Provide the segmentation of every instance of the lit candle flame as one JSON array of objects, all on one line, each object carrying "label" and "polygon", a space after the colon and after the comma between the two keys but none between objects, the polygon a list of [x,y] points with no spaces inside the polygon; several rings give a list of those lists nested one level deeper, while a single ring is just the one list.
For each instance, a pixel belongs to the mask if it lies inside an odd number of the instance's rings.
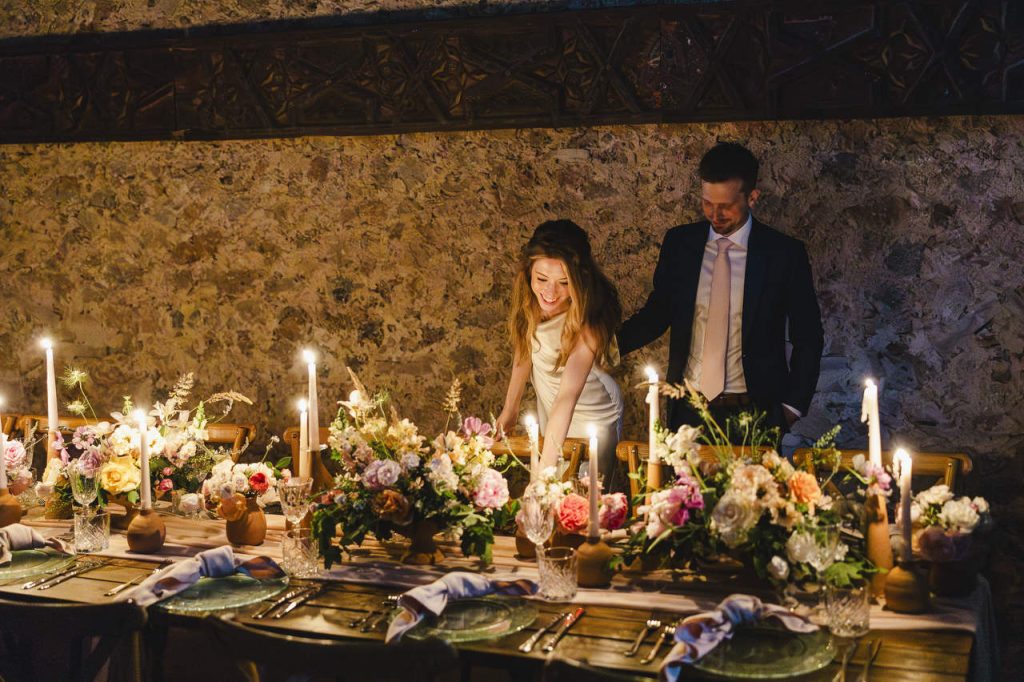
[{"label": "lit candle flame", "polygon": [[316,357],[314,353],[311,349],[304,349],[302,352],[304,361],[308,364],[314,364],[316,360]]},{"label": "lit candle flame", "polygon": [[902,483],[904,476],[911,474],[911,458],[908,452],[904,448],[899,448],[894,453],[893,458],[894,472],[897,476],[897,480]]},{"label": "lit candle flame", "polygon": [[647,367],[645,370],[649,382],[653,384],[658,382],[658,375],[656,371],[651,367]]},{"label": "lit candle flame", "polygon": [[349,395],[349,403],[355,405],[361,404],[362,400],[362,396],[360,390],[353,390]]},{"label": "lit candle flame", "polygon": [[51,350],[54,346],[52,339],[48,337],[45,337],[40,340],[40,346],[45,350]]},{"label": "lit candle flame", "polygon": [[300,412],[306,412],[308,409],[308,401],[305,399],[300,399],[297,401],[297,405]]}]

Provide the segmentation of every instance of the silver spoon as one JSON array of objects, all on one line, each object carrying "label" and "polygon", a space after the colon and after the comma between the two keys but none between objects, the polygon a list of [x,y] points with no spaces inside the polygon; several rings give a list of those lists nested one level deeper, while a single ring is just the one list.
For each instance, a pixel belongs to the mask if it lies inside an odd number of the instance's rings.
[{"label": "silver spoon", "polygon": [[652,630],[662,627],[662,621],[652,618],[647,620],[634,642],[630,648],[622,652],[622,655],[626,657],[632,657],[636,655],[644,640]]}]

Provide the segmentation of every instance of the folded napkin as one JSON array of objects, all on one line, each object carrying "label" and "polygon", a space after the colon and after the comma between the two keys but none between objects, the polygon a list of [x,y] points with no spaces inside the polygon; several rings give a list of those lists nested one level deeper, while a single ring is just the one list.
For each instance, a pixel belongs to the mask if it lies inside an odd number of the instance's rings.
[{"label": "folded napkin", "polygon": [[245,561],[235,558],[231,547],[227,545],[221,547],[201,552],[189,559],[172,564],[149,577],[133,589],[125,591],[118,597],[119,601],[131,600],[142,606],[147,606],[180,593],[197,582],[202,577],[225,577],[239,572],[259,580],[279,578],[285,575],[281,568],[269,557],[261,556]]},{"label": "folded napkin", "polygon": [[775,618],[791,631],[801,633],[817,632],[818,627],[780,605],[766,604],[752,595],[734,594],[723,600],[714,610],[688,617],[677,626],[675,634],[675,645],[661,664],[661,679],[674,682],[678,679],[684,663],[691,663],[700,659],[726,639],[731,639],[736,628],[745,625],[752,625],[768,618]]},{"label": "folded napkin", "polygon": [[52,547],[60,551],[66,551],[61,542],[55,539],[46,540],[35,530],[22,524],[11,524],[0,529],[0,565],[6,565],[13,559],[12,552],[17,550],[34,549],[45,547]]},{"label": "folded napkin", "polygon": [[400,640],[405,633],[419,623],[428,612],[437,617],[443,612],[449,600],[493,594],[514,595],[531,595],[537,592],[537,585],[533,581],[522,579],[512,581],[500,580],[491,580],[478,574],[466,572],[452,572],[427,585],[416,587],[403,594],[399,599],[398,604],[403,609],[390,625],[385,639],[387,643]]}]

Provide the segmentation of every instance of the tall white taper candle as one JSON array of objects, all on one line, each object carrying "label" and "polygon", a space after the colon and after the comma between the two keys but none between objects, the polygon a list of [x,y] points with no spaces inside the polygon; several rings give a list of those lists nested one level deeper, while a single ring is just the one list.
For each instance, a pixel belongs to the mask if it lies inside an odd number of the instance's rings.
[{"label": "tall white taper candle", "polygon": [[40,343],[45,352],[46,368],[47,414],[47,459],[56,458],[57,454],[54,442],[59,432],[59,420],[57,399],[53,341],[49,338],[43,338]]},{"label": "tall white taper candle", "polygon": [[540,474],[539,453],[539,426],[536,418],[532,415],[526,415],[525,420],[529,443],[530,451],[530,478],[531,482],[536,481]]},{"label": "tall white taper candle", "polygon": [[8,488],[6,464],[6,435],[2,432],[3,414],[3,410],[5,403],[3,396],[0,396],[0,490]]},{"label": "tall white taper candle", "polygon": [[912,557],[911,546],[912,542],[911,529],[911,511],[912,489],[911,481],[912,471],[912,458],[906,450],[900,448],[895,451],[893,458],[894,468],[897,474],[900,487],[900,507],[901,527],[903,543],[901,558],[904,563],[909,562]]},{"label": "tall white taper candle", "polygon": [[588,468],[589,482],[589,537],[596,539],[600,537],[599,514],[599,502],[600,488],[598,468],[598,440],[596,428],[592,425],[588,427],[589,442],[588,453],[589,466]]},{"label": "tall white taper candle", "polygon": [[300,478],[303,475],[301,471],[303,462],[308,461],[309,441],[308,404],[306,399],[300,399],[298,402],[298,407],[300,414],[299,420],[300,428],[298,461],[292,463],[292,468]]},{"label": "tall white taper candle", "polygon": [[302,461],[304,468],[300,466],[300,476],[309,478],[312,474],[312,457],[319,457],[320,447],[319,434],[317,387],[315,356],[312,350],[307,349],[303,353],[308,369],[308,407],[309,453]]},{"label": "tall white taper candle", "polygon": [[135,410],[134,415],[139,432],[140,444],[140,464],[141,472],[140,495],[140,501],[141,509],[147,510],[152,508],[148,439],[148,422],[145,410],[141,409]]},{"label": "tall white taper candle", "polygon": [[862,403],[862,411],[861,420],[868,423],[869,462],[877,466],[882,465],[879,411],[878,388],[874,381],[869,378],[866,382]]},{"label": "tall white taper candle", "polygon": [[652,367],[646,367],[646,372],[649,384],[648,393],[646,400],[649,405],[649,442],[648,465],[648,491],[652,491],[661,487],[661,469],[656,450],[656,425],[660,418],[660,403],[658,386],[659,378],[657,373]]}]

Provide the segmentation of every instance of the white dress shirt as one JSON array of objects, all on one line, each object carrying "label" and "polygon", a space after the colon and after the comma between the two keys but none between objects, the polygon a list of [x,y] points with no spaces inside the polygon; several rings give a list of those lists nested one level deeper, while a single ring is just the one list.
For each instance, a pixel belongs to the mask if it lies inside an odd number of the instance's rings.
[{"label": "white dress shirt", "polygon": [[[728,338],[726,354],[725,383],[723,393],[746,393],[747,389],[742,364],[742,329],[743,295],[747,257],[747,246],[752,226],[752,214],[748,218],[744,225],[726,238],[733,242],[727,253],[730,266],[730,298]],[[696,295],[690,350],[685,373],[687,379],[699,388],[702,375],[702,364],[712,276],[718,249],[717,241],[722,238],[709,224],[708,233]]]}]

